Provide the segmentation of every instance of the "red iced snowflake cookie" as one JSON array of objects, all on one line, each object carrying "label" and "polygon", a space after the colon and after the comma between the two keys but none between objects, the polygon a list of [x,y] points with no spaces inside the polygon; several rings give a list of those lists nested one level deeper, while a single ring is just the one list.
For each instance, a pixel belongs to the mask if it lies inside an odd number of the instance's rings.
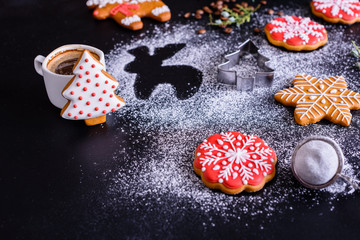
[{"label": "red iced snowflake cookie", "polygon": [[352,24],[356,22],[360,22],[360,4],[359,0],[317,0],[311,2],[311,7],[313,14],[324,19],[329,22],[335,23]]},{"label": "red iced snowflake cookie", "polygon": [[243,191],[252,192],[260,190],[263,186],[275,176],[275,166],[277,159],[275,152],[261,139],[255,136],[248,136],[235,131],[231,132],[213,135],[208,138],[198,146],[195,152],[195,159],[193,163],[193,167],[196,173],[200,176],[205,185],[213,189],[219,189],[224,192],[230,194],[236,194]]},{"label": "red iced snowflake cookie", "polygon": [[314,50],[326,44],[328,40],[327,32],[323,25],[317,23],[313,21],[309,18],[305,18],[293,16],[286,16],[284,17],[279,17],[275,19],[268,23],[265,27],[265,32],[268,39],[272,44],[278,46],[283,47],[289,50],[296,51],[309,51]]},{"label": "red iced snowflake cookie", "polygon": [[64,88],[62,94],[68,101],[61,111],[61,116],[66,119],[73,120],[85,120],[85,123],[90,126],[102,123],[106,121],[106,114],[117,110],[124,106],[124,100],[114,93],[119,84],[113,77],[104,70],[104,66],[97,60],[93,56],[88,50],[84,50],[82,54],[73,69],[74,76]]}]

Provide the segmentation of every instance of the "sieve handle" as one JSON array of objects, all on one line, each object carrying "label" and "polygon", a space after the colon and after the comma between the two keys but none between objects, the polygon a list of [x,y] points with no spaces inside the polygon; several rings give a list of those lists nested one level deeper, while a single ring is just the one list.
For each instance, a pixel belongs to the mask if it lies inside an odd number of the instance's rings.
[{"label": "sieve handle", "polygon": [[352,178],[349,177],[340,173],[337,174],[337,175],[344,180],[349,184],[356,190],[360,190],[360,186],[359,185],[360,181],[356,179]]}]

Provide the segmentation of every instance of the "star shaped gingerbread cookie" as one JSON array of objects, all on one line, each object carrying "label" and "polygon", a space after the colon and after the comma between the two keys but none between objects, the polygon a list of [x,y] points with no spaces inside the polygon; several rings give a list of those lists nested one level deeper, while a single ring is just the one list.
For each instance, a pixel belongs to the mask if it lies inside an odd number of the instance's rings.
[{"label": "star shaped gingerbread cookie", "polygon": [[350,125],[352,117],[350,110],[356,110],[360,109],[360,94],[347,89],[347,84],[344,78],[340,76],[333,76],[322,79],[315,78],[309,75],[301,74],[303,75],[297,75],[293,82],[294,87],[282,90],[275,94],[275,99],[285,105],[295,107],[295,119],[298,124],[303,125],[315,123],[325,118],[334,123],[346,126]]}]

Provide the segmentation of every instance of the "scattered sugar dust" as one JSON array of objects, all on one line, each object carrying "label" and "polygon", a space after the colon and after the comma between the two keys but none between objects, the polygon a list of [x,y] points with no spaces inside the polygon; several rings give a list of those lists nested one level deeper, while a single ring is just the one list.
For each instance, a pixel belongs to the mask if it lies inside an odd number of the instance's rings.
[{"label": "scattered sugar dust", "polygon": [[[335,139],[342,148],[346,159],[343,173],[354,178],[359,171],[360,147],[360,114],[353,112],[353,123],[347,128],[325,121],[307,126],[296,125],[293,115],[294,109],[283,106],[274,100],[273,95],[280,89],[291,87],[291,82],[297,73],[305,73],[318,77],[324,77],[332,75],[343,75],[347,81],[350,90],[360,92],[359,71],[352,66],[355,61],[349,54],[352,48],[349,36],[350,27],[326,24],[329,36],[329,43],[318,50],[305,53],[289,52],[270,45],[263,34],[253,35],[252,28],[265,25],[270,17],[256,13],[253,23],[242,27],[245,34],[239,35],[236,30],[232,35],[225,35],[216,30],[210,30],[204,35],[197,35],[196,31],[202,26],[195,22],[188,24],[174,23],[156,27],[151,33],[147,33],[129,42],[119,43],[106,57],[108,72],[120,81],[119,95],[126,100],[127,106],[116,113],[117,130],[131,135],[132,141],[124,148],[114,152],[114,161],[127,163],[103,174],[110,179],[104,204],[106,208],[139,212],[139,215],[148,216],[155,212],[161,212],[170,218],[163,221],[174,221],[171,216],[179,221],[186,219],[187,212],[195,212],[203,222],[205,230],[219,224],[214,216],[220,217],[222,222],[245,219],[243,226],[248,226],[248,220],[261,216],[266,223],[273,214],[293,210],[299,202],[310,208],[326,203],[329,211],[334,211],[334,202],[352,194],[352,188],[340,180],[328,188],[318,191],[306,189],[298,184],[290,171],[290,159],[294,148],[303,139],[312,135],[323,135]],[[262,137],[276,152],[278,157],[276,177],[259,192],[232,196],[208,189],[194,173],[192,167],[194,151],[199,144],[210,135],[233,130]],[[159,85],[148,100],[140,100],[135,97],[133,86],[136,75],[125,72],[123,67],[135,58],[126,51],[139,46],[146,46],[152,49],[175,43],[185,43],[186,47],[171,58],[165,61],[163,65],[189,65],[203,72],[203,82],[199,92],[189,99],[179,100],[175,97],[174,90],[169,84]],[[251,92],[239,92],[230,86],[221,85],[216,82],[217,65],[222,63],[224,55],[233,51],[247,38],[251,38],[260,49],[261,53],[272,60],[267,65],[275,69],[275,81],[271,88],[259,88]],[[309,10],[296,10],[299,15],[310,16]],[[254,71],[254,66],[248,64],[242,71]],[[137,145],[143,145],[141,151]]]}]

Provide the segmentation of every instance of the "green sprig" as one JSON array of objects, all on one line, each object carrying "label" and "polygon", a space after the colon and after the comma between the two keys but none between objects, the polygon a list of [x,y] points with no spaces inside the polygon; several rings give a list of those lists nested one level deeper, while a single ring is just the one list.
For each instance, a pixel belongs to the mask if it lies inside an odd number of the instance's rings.
[{"label": "green sprig", "polygon": [[210,13],[209,20],[210,20],[209,25],[216,26],[225,26],[234,24],[238,27],[242,24],[246,22],[250,22],[251,18],[251,15],[259,9],[261,5],[260,4],[255,8],[253,9],[249,8],[245,8],[241,6],[236,7],[241,11],[244,13],[241,15],[234,11],[228,8],[223,8],[222,15],[225,11],[228,15],[227,20],[223,20],[219,19],[214,22],[213,23],[213,18],[211,14]]},{"label": "green sprig", "polygon": [[[360,50],[359,45],[358,47],[354,41],[352,41],[352,42],[354,46],[353,50],[352,48],[352,53],[354,57],[359,58],[360,58]],[[359,68],[360,68],[360,62],[356,62],[358,63],[355,63],[355,66]]]}]

